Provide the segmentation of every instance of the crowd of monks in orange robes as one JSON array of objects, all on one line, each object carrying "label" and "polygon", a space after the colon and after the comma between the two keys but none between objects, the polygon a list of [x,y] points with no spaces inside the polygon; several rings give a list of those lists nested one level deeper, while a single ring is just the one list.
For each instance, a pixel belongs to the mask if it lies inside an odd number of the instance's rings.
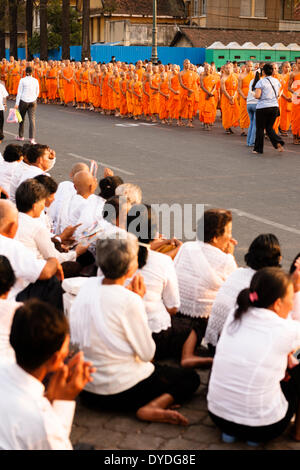
[{"label": "crowd of monks in orange robes", "polygon": [[[16,96],[20,79],[25,76],[26,65],[31,65],[34,70],[33,76],[38,79],[40,86],[39,100],[44,103],[58,103],[62,105],[72,105],[78,109],[88,109],[105,114],[113,114],[122,118],[128,117],[138,120],[143,117],[149,121],[170,124],[174,121],[179,126],[193,127],[193,120],[198,117],[205,130],[211,130],[219,108],[222,118],[222,125],[227,133],[233,133],[232,128],[240,126],[243,136],[250,124],[247,109],[247,97],[250,83],[261,64],[254,64],[250,61],[240,67],[235,63],[227,63],[218,72],[214,64],[205,63],[200,73],[196,66],[186,59],[182,71],[178,65],[154,65],[150,62],[138,61],[135,65],[118,62],[102,64],[90,61],[78,62],[66,60],[45,62],[35,58],[33,62],[16,61],[12,56],[9,61],[3,58],[0,64],[0,79],[5,85],[11,99]],[[281,82],[281,90],[279,100],[280,114],[274,126],[275,130],[285,136],[291,127],[295,143],[300,143],[300,59],[297,59],[293,69],[287,62],[282,65],[281,73],[278,72],[278,66],[274,63],[274,76]]]}]

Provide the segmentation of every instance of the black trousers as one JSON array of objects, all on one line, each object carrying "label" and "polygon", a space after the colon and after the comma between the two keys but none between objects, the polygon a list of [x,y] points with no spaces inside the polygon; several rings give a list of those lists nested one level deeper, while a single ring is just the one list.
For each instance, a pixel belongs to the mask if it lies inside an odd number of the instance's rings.
[{"label": "black trousers", "polygon": [[60,281],[54,276],[48,280],[39,280],[34,283],[29,284],[26,288],[17,295],[16,300],[22,302],[32,298],[36,298],[42,301],[47,302],[58,309],[63,310],[63,300],[62,296],[63,292]]},{"label": "black trousers", "polygon": [[95,408],[109,409],[115,411],[121,411],[125,412],[132,411],[136,411],[140,408],[161,395],[167,393],[173,396],[176,404],[181,404],[192,397],[193,393],[197,390],[200,384],[200,379],[197,373],[193,370],[159,365],[155,363],[155,370],[149,377],[141,381],[131,388],[123,392],[111,395],[100,395],[86,391],[82,391],[80,395],[83,404],[90,407]]},{"label": "black trousers", "polygon": [[262,442],[266,442],[280,436],[288,426],[292,417],[297,410],[299,402],[300,392],[300,365],[288,371],[291,377],[288,381],[281,381],[280,385],[283,393],[288,403],[288,409],[284,418],[278,422],[270,425],[254,427],[231,422],[217,416],[210,412],[209,413],[212,420],[221,431],[228,434],[239,438],[246,441]]},{"label": "black trousers", "polygon": [[35,119],[37,103],[36,102],[27,103],[21,100],[20,99],[19,107],[19,111],[21,115],[22,119],[22,121],[19,125],[19,137],[24,137],[24,125],[25,117],[26,113],[28,113],[29,121],[29,138],[34,140],[35,136]]},{"label": "black trousers", "polygon": [[264,143],[264,130],[265,130],[273,146],[273,147],[277,149],[278,144],[284,146],[284,142],[280,136],[278,136],[273,128],[273,126],[278,115],[278,107],[272,107],[268,108],[256,109],[256,138],[254,148],[253,150],[259,153],[263,153]]},{"label": "black trousers", "polygon": [[3,140],[4,136],[3,132],[4,120],[4,111],[1,111],[0,109],[0,141]]}]

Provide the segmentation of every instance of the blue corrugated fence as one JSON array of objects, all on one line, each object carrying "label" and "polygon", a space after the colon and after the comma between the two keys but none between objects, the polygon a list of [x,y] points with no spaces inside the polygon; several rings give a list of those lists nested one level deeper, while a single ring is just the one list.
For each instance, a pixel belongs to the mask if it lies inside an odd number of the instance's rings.
[{"label": "blue corrugated fence", "polygon": [[[98,62],[109,62],[112,56],[115,56],[117,61],[119,60],[123,62],[134,63],[138,60],[150,59],[152,54],[152,48],[144,46],[122,46],[98,45],[91,45],[91,59]],[[170,47],[158,47],[158,57],[163,64],[172,63],[179,64],[182,68],[183,62],[187,57],[193,64],[203,63],[205,60],[205,48],[192,48]],[[70,58],[77,61],[81,61],[81,46],[70,46]],[[48,58],[54,60],[61,60],[61,48],[49,51]],[[25,59],[25,48],[18,48],[18,57],[21,59]],[[9,51],[7,48],[6,53],[6,58],[9,59]],[[39,56],[39,54],[35,54],[35,58]]]}]

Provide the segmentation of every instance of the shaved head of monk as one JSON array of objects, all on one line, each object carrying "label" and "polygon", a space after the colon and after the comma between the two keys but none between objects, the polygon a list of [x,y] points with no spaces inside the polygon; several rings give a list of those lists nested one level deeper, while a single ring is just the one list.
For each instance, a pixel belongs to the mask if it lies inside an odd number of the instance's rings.
[{"label": "shaved head of monk", "polygon": [[70,178],[73,179],[77,172],[84,171],[89,172],[89,168],[87,164],[80,162],[81,163],[77,163],[74,165],[73,166],[70,173]]},{"label": "shaved head of monk", "polygon": [[80,171],[75,174],[73,181],[74,181],[74,186],[78,194],[85,198],[87,198],[92,194],[93,194],[97,186],[97,181],[95,177],[88,171]]}]

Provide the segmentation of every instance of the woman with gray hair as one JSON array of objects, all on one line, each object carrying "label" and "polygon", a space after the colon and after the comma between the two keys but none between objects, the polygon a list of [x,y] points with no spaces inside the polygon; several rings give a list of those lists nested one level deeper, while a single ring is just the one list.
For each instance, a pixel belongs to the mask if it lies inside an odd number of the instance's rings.
[{"label": "woman with gray hair", "polygon": [[122,411],[135,411],[138,418],[147,421],[167,422],[177,424],[187,424],[186,418],[177,411],[168,408],[175,403],[181,403],[192,395],[199,386],[199,377],[194,371],[167,367],[155,366],[151,362],[155,353],[155,344],[151,335],[142,298],[146,294],[142,276],[135,276],[127,289],[124,286],[126,279],[133,276],[138,266],[138,245],[136,237],[131,234],[124,234],[122,238],[98,240],[96,260],[104,275],[104,278],[97,277],[88,279],[81,288],[70,313],[71,341],[81,347],[87,360],[92,360],[97,370],[91,383],[87,385],[82,393],[82,399],[89,406]]}]

